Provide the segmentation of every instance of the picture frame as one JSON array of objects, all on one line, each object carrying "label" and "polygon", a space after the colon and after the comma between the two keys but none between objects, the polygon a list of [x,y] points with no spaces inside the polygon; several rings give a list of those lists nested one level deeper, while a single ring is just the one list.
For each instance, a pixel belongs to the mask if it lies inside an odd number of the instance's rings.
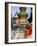
[{"label": "picture frame", "polygon": [[[35,43],[36,42],[36,4],[35,3],[5,2],[5,44],[18,44],[18,43]],[[27,32],[26,31],[23,32],[23,29],[25,26],[24,25],[28,26],[29,28],[26,27],[26,30],[29,30],[30,27],[31,31]],[[26,36],[23,37],[20,33],[16,33],[16,32],[20,32],[22,30],[22,33],[24,34],[24,32],[25,32],[25,34]],[[31,18],[29,18],[29,15],[31,16],[32,15],[32,17]],[[15,26],[15,25],[17,25],[18,22],[18,26]],[[15,27],[12,26],[14,25]],[[27,15],[26,13],[28,13]],[[26,20],[26,22],[24,22]],[[18,31],[20,29],[20,31]],[[16,35],[14,36],[14,34]],[[20,34],[20,36],[18,36]],[[22,22],[21,19],[22,19]],[[19,28],[16,28],[19,27]],[[15,14],[15,13],[17,13]],[[17,16],[17,15],[19,15]],[[26,17],[24,18],[24,17]],[[25,19],[25,18],[27,18]],[[18,30],[16,31],[16,30]],[[31,33],[31,32],[33,32]],[[20,9],[20,10],[19,10]],[[32,13],[31,12],[32,12]],[[10,16],[11,15],[11,16]],[[23,18],[24,18],[24,19]],[[19,20],[18,19],[19,19]],[[20,21],[20,22],[19,21]],[[20,26],[19,26],[20,25]],[[15,33],[14,32],[15,32]],[[16,34],[15,33],[16,33]],[[30,39],[30,40],[29,40]]]}]

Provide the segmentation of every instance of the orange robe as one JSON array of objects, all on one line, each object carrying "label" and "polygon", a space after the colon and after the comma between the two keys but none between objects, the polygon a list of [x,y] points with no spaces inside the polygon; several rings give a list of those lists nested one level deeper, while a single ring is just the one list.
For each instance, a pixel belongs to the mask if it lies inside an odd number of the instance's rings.
[{"label": "orange robe", "polygon": [[26,37],[32,34],[32,25],[27,25],[25,28],[28,30],[24,32],[24,36],[26,36]]}]

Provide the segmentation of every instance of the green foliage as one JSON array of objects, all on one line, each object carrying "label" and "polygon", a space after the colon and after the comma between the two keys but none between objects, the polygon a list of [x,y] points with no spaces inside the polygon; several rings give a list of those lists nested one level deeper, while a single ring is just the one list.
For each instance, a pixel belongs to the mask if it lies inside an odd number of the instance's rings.
[{"label": "green foliage", "polygon": [[30,18],[28,20],[31,24],[32,22],[32,7],[31,9]]}]

